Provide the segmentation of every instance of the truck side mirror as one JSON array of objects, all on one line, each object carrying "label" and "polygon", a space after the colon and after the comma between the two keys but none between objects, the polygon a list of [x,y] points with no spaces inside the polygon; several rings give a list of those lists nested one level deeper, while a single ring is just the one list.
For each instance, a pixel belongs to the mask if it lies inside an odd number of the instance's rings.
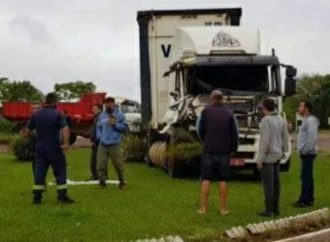
[{"label": "truck side mirror", "polygon": [[286,70],[285,72],[286,76],[285,81],[285,96],[291,96],[295,94],[296,92],[296,81],[295,77],[297,73],[297,69],[295,67],[291,66],[286,66]]}]

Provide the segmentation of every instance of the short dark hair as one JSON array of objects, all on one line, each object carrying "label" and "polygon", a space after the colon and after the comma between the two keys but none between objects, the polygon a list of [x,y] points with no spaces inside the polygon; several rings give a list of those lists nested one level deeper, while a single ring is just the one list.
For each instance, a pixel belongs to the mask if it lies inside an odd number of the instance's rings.
[{"label": "short dark hair", "polygon": [[307,108],[308,108],[309,112],[312,112],[312,103],[309,101],[307,100],[303,100],[299,103],[304,103],[304,107]]},{"label": "short dark hair", "polygon": [[97,107],[100,111],[101,109],[102,111],[103,105],[99,103],[95,103],[93,106],[93,107]]},{"label": "short dark hair", "polygon": [[108,97],[104,99],[104,103],[115,103],[115,98],[111,97]]},{"label": "short dark hair", "polygon": [[271,112],[273,112],[275,109],[275,103],[273,99],[267,98],[263,100],[262,105],[265,109]]},{"label": "short dark hair", "polygon": [[54,93],[48,93],[46,96],[45,100],[46,104],[54,104],[56,103],[58,99],[56,94]]}]

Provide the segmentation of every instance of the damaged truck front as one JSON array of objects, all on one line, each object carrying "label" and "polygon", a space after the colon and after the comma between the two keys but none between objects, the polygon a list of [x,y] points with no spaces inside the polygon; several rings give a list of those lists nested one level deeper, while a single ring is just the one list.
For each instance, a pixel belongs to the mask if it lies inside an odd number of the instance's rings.
[{"label": "damaged truck front", "polygon": [[[231,159],[230,164],[233,169],[247,169],[257,172],[256,164],[258,155],[259,139],[259,124],[262,117],[260,105],[263,98],[270,97],[276,101],[278,114],[285,118],[282,106],[284,96],[293,95],[295,88],[295,82],[294,77],[297,71],[291,66],[281,65],[274,52],[270,55],[260,55],[260,40],[258,31],[235,26],[215,26],[191,24],[183,27],[176,25],[171,44],[171,55],[167,68],[156,63],[150,65],[150,72],[157,76],[157,71],[162,70],[162,83],[158,80],[151,81],[151,116],[146,125],[149,147],[149,161],[168,170],[171,176],[180,176],[187,168],[198,167],[199,160],[188,155],[186,160],[173,158],[168,151],[173,144],[180,144],[178,135],[178,131],[184,131],[191,136],[186,142],[194,142],[196,136],[196,121],[208,101],[208,96],[213,89],[220,89],[224,94],[224,99],[227,106],[232,109],[238,121],[240,142],[238,151]],[[291,141],[289,151],[281,161],[282,169],[289,170],[291,152]],[[281,66],[286,68],[286,81],[281,81]],[[150,44],[149,50],[154,51],[155,47]],[[194,151],[200,148],[196,146],[192,153],[199,153]],[[237,12],[232,16],[240,16]]]}]

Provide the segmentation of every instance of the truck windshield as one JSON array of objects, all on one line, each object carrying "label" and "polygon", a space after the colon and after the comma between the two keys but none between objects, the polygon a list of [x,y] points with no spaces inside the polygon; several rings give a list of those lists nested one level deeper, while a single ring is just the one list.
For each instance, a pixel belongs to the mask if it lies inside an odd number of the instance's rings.
[{"label": "truck windshield", "polygon": [[241,65],[236,65],[234,66],[206,66],[198,67],[194,68],[190,74],[188,71],[188,76],[190,76],[188,83],[188,89],[194,94],[198,94],[207,92],[211,91],[209,89],[219,88],[232,90],[247,91],[253,91],[257,92],[268,91],[269,84],[268,83],[268,69],[266,65],[265,66]]},{"label": "truck windshield", "polygon": [[124,113],[140,113],[140,107],[137,103],[128,101],[125,101],[121,103],[121,111]]}]

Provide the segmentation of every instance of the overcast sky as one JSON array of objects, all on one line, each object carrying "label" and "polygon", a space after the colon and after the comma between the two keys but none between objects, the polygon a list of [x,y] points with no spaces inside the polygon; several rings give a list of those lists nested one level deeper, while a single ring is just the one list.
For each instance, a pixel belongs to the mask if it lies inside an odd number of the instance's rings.
[{"label": "overcast sky", "polygon": [[94,82],[100,91],[106,91],[112,94],[129,96],[139,100],[139,71],[138,26],[136,20],[136,14],[138,10],[190,8],[242,7],[243,13],[241,20],[242,25],[257,27],[261,30],[264,51],[275,47],[282,62],[295,65],[300,73],[318,73],[323,74],[330,73],[330,14],[330,1],[326,0],[305,1],[297,0],[275,0],[271,1],[259,0],[238,1],[204,0],[59,0],[0,0],[0,75],[17,80],[29,80],[44,92],[52,90],[54,83],[81,80]]}]

